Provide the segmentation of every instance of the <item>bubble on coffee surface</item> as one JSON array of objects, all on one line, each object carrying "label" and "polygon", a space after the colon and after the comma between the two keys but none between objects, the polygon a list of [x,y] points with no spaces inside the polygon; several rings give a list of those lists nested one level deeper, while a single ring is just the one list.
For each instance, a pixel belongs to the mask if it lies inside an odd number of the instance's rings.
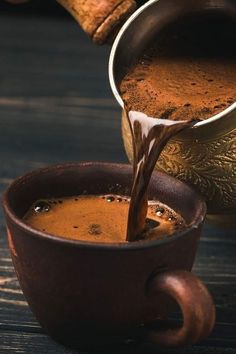
[{"label": "bubble on coffee surface", "polygon": [[41,200],[37,201],[34,205],[33,210],[34,208],[35,213],[45,213],[50,211],[51,207],[49,203],[50,202],[48,202],[44,200]]},{"label": "bubble on coffee surface", "polygon": [[158,207],[155,212],[156,215],[158,216],[162,216],[164,214],[165,210],[164,208],[160,207]]},{"label": "bubble on coffee surface", "polygon": [[114,195],[116,194],[112,195],[103,195],[99,197],[106,200],[106,202],[111,203],[115,202],[119,203],[124,202],[128,202],[130,198],[118,195]]},{"label": "bubble on coffee surface", "polygon": [[187,227],[187,225],[185,221],[182,216],[169,207],[165,205],[160,202],[158,202],[158,206],[156,201],[149,201],[148,205],[151,210],[151,215],[155,215],[155,217],[160,219],[160,224],[164,222],[167,223],[172,226],[173,230],[173,232],[180,231],[180,229],[183,229]]},{"label": "bubble on coffee surface", "polygon": [[111,202],[115,201],[115,198],[112,196],[108,196],[104,199],[106,199],[106,201],[111,203]]},{"label": "bubble on coffee surface", "polygon": [[90,224],[88,228],[89,232],[88,230],[89,234],[94,235],[98,235],[102,234],[102,230],[101,225],[97,224]]}]

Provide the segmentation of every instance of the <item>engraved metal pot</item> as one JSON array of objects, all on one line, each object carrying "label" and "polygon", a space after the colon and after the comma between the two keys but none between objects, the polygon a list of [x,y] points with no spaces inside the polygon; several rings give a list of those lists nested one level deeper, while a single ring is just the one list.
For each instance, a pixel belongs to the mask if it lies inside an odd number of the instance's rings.
[{"label": "engraved metal pot", "polygon": [[[204,121],[198,123],[193,127],[179,134],[167,144],[161,155],[156,168],[164,171],[192,185],[206,200],[209,214],[221,215],[220,220],[235,221],[236,211],[236,102],[220,113]],[[236,0],[231,0],[150,0],[133,14],[124,25],[115,39],[111,52],[109,63],[109,75],[111,87],[118,102],[123,108],[123,102],[118,90],[120,81],[140,55],[151,39],[164,27],[183,14],[194,13],[201,15],[204,11],[220,11],[234,19],[236,25]],[[122,117],[122,133],[127,156],[132,162],[132,138],[126,114],[123,110]]]}]

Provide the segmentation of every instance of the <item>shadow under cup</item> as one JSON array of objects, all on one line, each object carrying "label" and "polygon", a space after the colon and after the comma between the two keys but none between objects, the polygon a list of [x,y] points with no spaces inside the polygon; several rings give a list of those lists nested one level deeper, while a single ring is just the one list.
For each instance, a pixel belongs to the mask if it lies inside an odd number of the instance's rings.
[{"label": "shadow under cup", "polygon": [[[165,345],[174,346],[193,343],[207,336],[213,327],[215,317],[214,306],[210,295],[200,280],[190,273],[194,260],[198,242],[206,210],[204,202],[192,189],[185,184],[163,173],[157,172],[153,173],[149,189],[149,199],[159,200],[180,213],[191,226],[179,234],[163,240],[142,241],[119,244],[99,244],[65,239],[47,234],[31,228],[23,222],[22,218],[31,205],[38,199],[86,194],[105,194],[112,193],[129,196],[132,179],[132,167],[128,165],[99,163],[83,163],[48,167],[32,172],[16,180],[5,193],[3,204],[6,217],[9,245],[14,265],[22,290],[32,310],[45,331],[55,339],[65,344],[83,349],[97,348],[101,345],[122,342],[136,333],[139,337],[145,334],[153,341]],[[156,319],[166,319],[172,310],[173,304],[171,297],[180,305],[183,315],[183,326],[179,329],[148,332],[144,329]]]}]

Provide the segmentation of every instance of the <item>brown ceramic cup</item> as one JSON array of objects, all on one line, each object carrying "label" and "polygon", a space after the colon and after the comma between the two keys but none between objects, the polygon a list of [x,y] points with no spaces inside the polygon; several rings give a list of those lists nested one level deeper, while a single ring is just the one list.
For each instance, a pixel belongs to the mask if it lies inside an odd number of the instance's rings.
[{"label": "brown ceramic cup", "polygon": [[[130,165],[98,163],[83,163],[49,167],[32,172],[16,180],[5,193],[3,204],[6,217],[9,245],[15,269],[24,294],[33,312],[45,331],[55,339],[65,344],[83,349],[96,349],[104,345],[124,342],[129,339],[146,338],[151,341],[165,346],[177,346],[193,343],[207,337],[212,329],[215,319],[215,311],[211,296],[199,279],[190,273],[193,264],[206,210],[204,201],[187,185],[161,172],[154,172],[149,189],[149,199],[158,199],[183,215],[190,227],[177,235],[161,240],[143,241],[119,244],[92,243],[65,239],[41,232],[26,225],[22,220],[23,215],[37,199],[85,194],[101,194],[114,193],[128,195],[130,190],[132,177],[132,169]],[[181,328],[165,328],[159,325],[158,330],[147,330],[154,321],[167,319],[173,309],[174,301],[179,304],[183,315],[183,324]]]}]

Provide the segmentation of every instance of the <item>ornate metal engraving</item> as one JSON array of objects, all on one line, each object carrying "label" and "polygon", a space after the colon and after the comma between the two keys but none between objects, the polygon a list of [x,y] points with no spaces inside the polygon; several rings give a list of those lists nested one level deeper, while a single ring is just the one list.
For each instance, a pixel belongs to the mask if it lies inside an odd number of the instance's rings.
[{"label": "ornate metal engraving", "polygon": [[[236,128],[213,139],[195,140],[193,145],[193,140],[171,140],[167,145],[163,151],[156,167],[157,168],[190,184],[203,196],[207,203],[209,213],[235,213],[236,209]],[[122,126],[125,148],[129,159],[132,160],[132,149],[131,136],[127,120],[124,116]]]}]

